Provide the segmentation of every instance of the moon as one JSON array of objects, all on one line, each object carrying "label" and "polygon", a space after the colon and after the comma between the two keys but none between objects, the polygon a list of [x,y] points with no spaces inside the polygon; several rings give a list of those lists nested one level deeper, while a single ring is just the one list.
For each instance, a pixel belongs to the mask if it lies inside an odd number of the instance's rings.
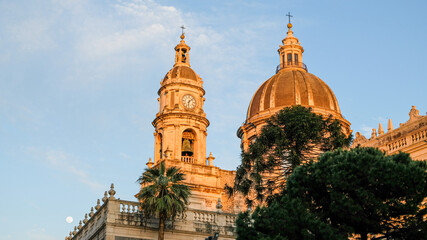
[{"label": "moon", "polygon": [[66,217],[66,222],[68,223],[72,223],[73,222],[73,218],[71,216],[67,216],[69,217]]}]

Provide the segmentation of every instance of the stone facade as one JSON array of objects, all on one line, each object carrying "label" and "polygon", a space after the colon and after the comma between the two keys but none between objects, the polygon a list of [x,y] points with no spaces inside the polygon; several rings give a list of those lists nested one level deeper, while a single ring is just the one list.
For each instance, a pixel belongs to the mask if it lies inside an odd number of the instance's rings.
[{"label": "stone facade", "polygon": [[[155,145],[154,154],[154,163],[151,158],[147,163],[148,169],[164,163],[166,167],[178,167],[185,175],[184,183],[190,187],[191,192],[188,208],[184,215],[178,218],[173,222],[166,222],[165,239],[204,239],[219,232],[220,239],[235,239],[235,220],[239,212],[243,210],[243,198],[238,195],[228,198],[225,193],[225,184],[233,186],[235,171],[224,170],[213,165],[215,158],[211,153],[206,157],[206,139],[209,122],[203,109],[204,97],[203,81],[190,66],[189,59],[190,48],[184,41],[185,36],[182,34],[180,43],[175,48],[176,54],[174,66],[161,81],[161,85],[158,91],[159,111],[152,123],[155,129],[154,134]],[[145,218],[139,208],[139,202],[114,199],[115,192],[113,184],[108,197],[106,192],[101,206],[99,199],[94,213],[93,208],[87,217],[76,226],[66,239],[81,240],[95,239],[100,240],[135,240],[158,239],[158,219]]]},{"label": "stone facade", "polygon": [[[205,91],[202,79],[190,66],[189,57],[190,47],[185,43],[183,34],[180,42],[175,48],[176,53],[174,66],[161,81],[158,92],[159,110],[153,122],[155,147],[154,152],[154,161],[150,158],[146,165],[151,168],[163,162],[167,168],[172,166],[180,168],[186,177],[184,183],[190,186],[191,192],[188,209],[185,214],[172,223],[166,221],[165,239],[203,239],[218,232],[221,239],[236,239],[235,221],[239,212],[245,210],[243,198],[240,194],[228,199],[224,191],[225,184],[233,185],[236,172],[222,169],[213,165],[215,158],[211,152],[207,157],[206,144],[207,130],[209,122],[203,109]],[[294,36],[289,23],[287,35],[279,49],[280,61],[276,74],[265,82],[257,91],[251,101],[246,120],[236,133],[242,142],[241,149],[246,150],[265,124],[265,120],[286,106],[301,105],[312,108],[315,113],[322,114],[326,117],[331,116],[340,121],[346,134],[351,134],[350,123],[342,116],[336,97],[330,88],[322,80],[307,72],[307,68],[302,61],[303,49],[298,39]],[[135,240],[158,239],[158,219],[146,219],[141,212],[137,201],[126,201],[115,198],[115,192],[113,184],[110,190],[106,192],[101,205],[100,201],[69,235],[66,240]],[[370,140],[357,132],[352,147],[359,146],[376,147],[390,154],[400,151],[408,152],[413,159],[427,159],[427,116],[422,116],[414,106],[409,113],[410,119],[394,130],[390,120],[387,134],[379,125],[378,134],[374,128]]]},{"label": "stone facade", "polygon": [[[99,202],[93,211],[82,221],[74,229],[65,239],[82,240],[90,239],[97,240],[150,240],[157,239],[158,235],[158,219],[145,219],[139,210],[139,202],[122,200],[114,198],[115,192],[113,184],[108,197],[106,191],[102,206]],[[220,233],[221,239],[230,240],[236,238],[235,231],[235,223],[236,215],[231,213],[225,213],[219,208],[215,211],[208,211],[189,208],[184,216],[179,217],[174,223],[167,221],[166,224],[165,239],[190,240],[198,240],[203,239],[217,232]]]},{"label": "stone facade", "polygon": [[394,129],[391,119],[388,122],[387,132],[385,133],[381,124],[379,124],[378,131],[374,128],[369,139],[368,139],[359,132],[356,133],[356,136],[352,145],[353,148],[358,146],[367,147],[375,147],[389,154],[394,154],[400,152],[404,152],[409,153],[412,159],[417,160],[427,160],[427,115],[421,115],[414,105],[409,112],[409,119],[406,123],[401,123],[398,128]]}]

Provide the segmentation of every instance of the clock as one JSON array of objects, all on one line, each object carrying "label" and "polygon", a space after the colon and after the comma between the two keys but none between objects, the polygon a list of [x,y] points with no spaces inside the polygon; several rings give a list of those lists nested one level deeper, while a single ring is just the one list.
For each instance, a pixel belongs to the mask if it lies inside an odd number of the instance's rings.
[{"label": "clock", "polygon": [[190,109],[194,109],[196,105],[196,102],[195,98],[191,95],[187,94],[182,97],[182,104],[183,104],[185,108]]}]

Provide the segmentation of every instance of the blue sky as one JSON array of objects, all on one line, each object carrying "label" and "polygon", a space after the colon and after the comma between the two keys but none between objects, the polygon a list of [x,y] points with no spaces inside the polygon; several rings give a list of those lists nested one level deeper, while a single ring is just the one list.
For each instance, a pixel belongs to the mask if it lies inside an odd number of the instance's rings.
[{"label": "blue sky", "polygon": [[[0,239],[63,239],[84,216],[108,188],[110,183],[115,183],[118,198],[132,200],[139,187],[135,181],[142,172],[149,157],[154,155],[152,122],[158,109],[157,94],[161,79],[174,64],[174,46],[178,43],[182,24],[186,26],[186,43],[191,46],[190,59],[192,67],[203,79],[206,92],[205,112],[212,125],[208,128],[207,148],[216,158],[214,164],[226,169],[234,169],[239,163],[239,140],[236,136],[236,130],[244,121],[249,102],[258,87],[273,74],[279,61],[277,48],[285,36],[288,10],[293,14],[294,35],[300,40],[305,50],[303,59],[310,72],[324,80],[334,92],[339,102],[342,113],[352,124],[352,130],[369,136],[372,128],[377,128],[380,121],[386,129],[388,117],[392,119],[394,126],[407,121],[410,108],[414,104],[424,116],[427,110],[426,102],[427,76],[426,66],[427,1],[342,1],[338,0],[316,1],[226,1],[80,0],[12,1],[0,0],[0,192]],[[65,222],[67,215],[76,219],[71,225]]]}]

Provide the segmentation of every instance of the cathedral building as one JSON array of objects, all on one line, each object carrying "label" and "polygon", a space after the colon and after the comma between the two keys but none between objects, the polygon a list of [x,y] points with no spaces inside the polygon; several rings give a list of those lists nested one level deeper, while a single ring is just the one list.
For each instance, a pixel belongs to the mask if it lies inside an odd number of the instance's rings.
[{"label": "cathedral building", "polygon": [[427,115],[421,115],[414,105],[409,112],[409,119],[406,123],[401,123],[398,128],[394,129],[391,119],[388,120],[387,132],[385,132],[381,123],[379,123],[378,131],[374,128],[369,139],[368,139],[359,132],[357,132],[352,147],[362,146],[363,147],[374,147],[379,149],[388,154],[394,154],[400,152],[404,152],[409,153],[412,159],[417,160],[427,160]]},{"label": "cathedral building", "polygon": [[[235,175],[235,171],[224,170],[214,165],[215,156],[211,153],[207,156],[206,145],[207,128],[210,124],[203,109],[205,91],[202,79],[190,66],[190,48],[185,42],[185,36],[183,32],[180,43],[175,47],[175,62],[172,68],[161,81],[158,93],[159,110],[152,123],[155,129],[154,134],[155,147],[154,152],[154,161],[150,158],[147,164],[148,168],[152,168],[164,163],[166,168],[173,167],[180,168],[185,175],[184,183],[190,187],[191,191],[188,208],[185,214],[179,218],[173,223],[166,221],[165,239],[200,240],[219,233],[221,239],[236,239],[235,222],[238,213],[243,210],[243,200],[237,196],[230,198],[225,194],[225,184],[233,185]],[[105,240],[135,240],[158,239],[158,219],[142,219],[138,201],[126,201],[115,198],[116,192],[112,184],[111,189],[107,192],[102,200],[103,204],[99,199],[97,204],[73,230],[65,239],[82,240],[90,239]]]},{"label": "cathedral building", "polygon": [[[220,239],[236,239],[235,224],[237,214],[245,209],[243,197],[238,195],[228,199],[224,190],[226,184],[233,185],[236,172],[222,169],[214,165],[215,156],[211,153],[207,154],[206,145],[207,129],[210,124],[203,109],[205,91],[202,79],[190,66],[190,47],[186,44],[184,32],[180,42],[175,48],[174,64],[161,81],[158,93],[159,110],[153,121],[155,146],[153,161],[151,157],[147,164],[149,169],[163,163],[168,167],[179,167],[186,177],[184,183],[190,186],[191,192],[188,209],[184,215],[173,223],[166,222],[165,239],[204,239],[219,232]],[[326,83],[308,71],[303,61],[303,47],[292,31],[292,24],[289,23],[287,35],[283,40],[278,50],[280,62],[276,69],[276,74],[267,80],[258,88],[249,104],[245,122],[236,132],[241,141],[241,149],[246,150],[264,125],[266,120],[285,107],[299,105],[312,108],[313,112],[327,117],[331,116],[340,122],[345,134],[351,134],[350,122],[343,117],[335,95]],[[105,240],[138,240],[157,239],[158,219],[142,219],[137,200],[132,201],[120,200],[115,197],[116,192],[113,184],[110,189],[91,211],[66,238],[66,240],[84,240],[88,239]],[[389,153],[400,151],[407,151],[416,159],[427,159],[427,116],[420,116],[414,106],[410,113],[410,120],[394,130],[390,121],[387,134],[383,132],[381,124],[377,136],[375,129],[369,141],[358,132],[353,145],[370,146],[377,147]]]}]

